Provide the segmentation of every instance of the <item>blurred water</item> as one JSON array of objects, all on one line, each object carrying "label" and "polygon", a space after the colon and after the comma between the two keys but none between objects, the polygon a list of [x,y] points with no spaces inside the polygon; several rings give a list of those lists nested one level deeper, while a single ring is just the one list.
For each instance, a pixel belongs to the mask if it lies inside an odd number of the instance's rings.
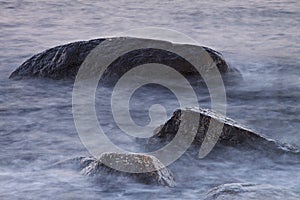
[{"label": "blurred water", "polygon": [[[15,1],[0,1],[0,112],[0,199],[33,198],[65,198],[129,198],[201,198],[209,188],[224,183],[249,181],[283,186],[296,193],[300,193],[300,184],[299,159],[285,164],[278,164],[275,159],[251,152],[240,152],[234,149],[229,149],[223,153],[215,154],[200,162],[188,157],[181,159],[178,165],[171,166],[179,186],[173,189],[141,185],[126,179],[114,182],[96,183],[71,170],[40,170],[45,167],[61,160],[80,155],[88,155],[80,141],[73,124],[71,101],[72,85],[66,81],[30,80],[13,81],[8,79],[9,74],[24,61],[32,55],[50,47],[74,41],[109,36],[133,28],[148,26],[155,26],[174,29],[184,33],[201,43],[222,52],[229,63],[241,71],[244,80],[227,88],[228,116],[270,137],[300,147],[300,103],[300,40],[300,1],[254,1],[241,2],[236,0],[207,2],[191,1],[139,1],[88,1]],[[177,105],[170,94],[162,92],[161,103],[169,105],[171,111]],[[150,94],[143,93],[135,98],[136,111],[144,107],[139,103],[139,99],[151,104]],[[107,130],[114,134],[118,134],[107,118]],[[130,147],[132,140],[123,140],[122,145]],[[203,96],[202,104],[207,107],[207,98]],[[108,112],[109,108],[103,107],[103,113]],[[97,96],[99,100],[106,97]]]}]

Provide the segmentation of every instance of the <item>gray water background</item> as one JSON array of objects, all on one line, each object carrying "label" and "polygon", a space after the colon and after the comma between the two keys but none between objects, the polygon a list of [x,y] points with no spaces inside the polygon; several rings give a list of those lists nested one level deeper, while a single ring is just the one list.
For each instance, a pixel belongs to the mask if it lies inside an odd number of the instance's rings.
[{"label": "gray water background", "polygon": [[[75,41],[110,36],[134,28],[153,26],[173,29],[181,32],[195,39],[202,45],[207,46],[222,52],[227,62],[241,71],[244,80],[229,87],[227,91],[227,108],[228,116],[271,138],[292,144],[300,149],[300,89],[300,30],[300,1],[253,1],[241,2],[236,0],[228,1],[139,1],[15,1],[0,1],[0,167],[0,199],[27,199],[50,198],[56,199],[113,198],[190,198],[201,199],[210,188],[221,184],[235,182],[251,182],[285,187],[290,191],[300,194],[300,179],[299,162],[279,163],[261,153],[243,152],[233,149],[226,151],[227,157],[215,155],[203,160],[190,162],[189,158],[181,159],[182,165],[172,166],[178,185],[172,189],[162,187],[144,186],[124,177],[119,180],[105,180],[101,183],[93,181],[72,170],[41,170],[55,162],[79,155],[87,155],[87,151],[81,143],[74,126],[71,103],[72,86],[69,82],[35,79],[16,81],[8,79],[9,74],[24,61],[34,54],[54,46]],[[160,98],[166,103],[173,105],[167,95]],[[131,146],[131,140],[121,140],[124,146]],[[137,96],[144,102],[148,94]],[[107,121],[108,127],[113,133],[114,128],[108,126],[111,122]],[[137,103],[135,110],[143,107]],[[109,112],[108,108],[104,108],[104,113]],[[206,106],[205,99],[202,106]]]}]

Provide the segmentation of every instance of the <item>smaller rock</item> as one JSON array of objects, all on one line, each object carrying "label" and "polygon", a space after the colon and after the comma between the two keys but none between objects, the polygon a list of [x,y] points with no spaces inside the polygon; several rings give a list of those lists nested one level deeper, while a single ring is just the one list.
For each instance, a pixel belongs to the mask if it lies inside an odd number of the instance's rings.
[{"label": "smaller rock", "polygon": [[[123,176],[131,177],[135,179],[140,182],[147,184],[155,184],[173,187],[175,186],[175,182],[171,172],[156,158],[152,156],[140,154],[135,154],[113,153],[103,153],[98,160],[94,158],[94,161],[90,162],[90,159],[85,160],[81,159],[81,164],[84,165],[83,163],[90,163],[80,171],[83,175],[94,176],[105,176],[108,174],[113,174]],[[121,171],[117,169],[123,170]]]},{"label": "smaller rock", "polygon": [[211,189],[207,194],[205,200],[237,200],[244,199],[251,200],[249,199],[262,200],[268,199],[277,200],[283,200],[281,199],[289,200],[293,200],[300,199],[300,196],[299,196],[292,192],[283,188],[281,188],[271,185],[263,184],[241,183],[229,183],[231,184],[226,184],[220,185]]}]

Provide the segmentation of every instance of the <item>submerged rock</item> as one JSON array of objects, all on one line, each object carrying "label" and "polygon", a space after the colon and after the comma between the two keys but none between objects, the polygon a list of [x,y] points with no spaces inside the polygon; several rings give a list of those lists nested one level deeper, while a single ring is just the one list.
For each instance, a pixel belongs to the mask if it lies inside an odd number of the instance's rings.
[{"label": "submerged rock", "polygon": [[90,157],[81,156],[72,158],[62,161],[60,161],[46,168],[46,169],[59,168],[68,169],[81,170],[87,166],[92,162],[95,161],[95,158],[91,157]]},{"label": "submerged rock", "polygon": [[228,146],[239,146],[245,148],[259,149],[262,150],[271,149],[274,151],[297,153],[298,155],[299,150],[292,146],[287,144],[283,144],[279,142],[265,137],[259,134],[254,131],[239,124],[235,121],[231,119],[207,109],[197,108],[194,109],[179,109],[174,112],[172,117],[163,125],[162,125],[155,130],[153,136],[149,138],[148,142],[149,146],[155,146],[168,143],[174,138],[178,131],[183,117],[186,115],[192,116],[193,115],[199,115],[199,124],[190,124],[184,126],[187,127],[195,127],[199,126],[195,137],[193,143],[197,147],[201,146],[207,134],[208,128],[212,119],[215,123],[223,125],[222,131],[217,139],[217,143],[222,144]]},{"label": "submerged rock", "polygon": [[[70,168],[80,170],[83,175],[96,177],[102,180],[107,180],[107,176],[124,176],[145,184],[164,185],[162,186],[175,187],[175,182],[173,176],[169,169],[164,166],[158,159],[152,156],[140,154],[109,153],[104,153],[98,159],[91,157],[78,157],[54,164],[51,168]],[[124,171],[116,170],[118,169],[122,169]],[[141,172],[139,173],[133,173],[135,172]],[[108,167],[110,166],[114,168]]]},{"label": "submerged rock", "polygon": [[[82,169],[82,174],[90,176],[104,176],[107,174],[111,174],[127,176],[131,177],[135,179],[140,182],[147,184],[155,184],[167,186],[172,187],[175,185],[175,182],[171,172],[156,158],[152,156],[139,154],[133,154],[111,153],[103,153],[98,160],[95,160]],[[120,168],[125,171],[115,170]],[[113,166],[113,168],[106,166],[108,165]],[[141,172],[139,173],[128,173],[131,172],[136,172]],[[155,169],[154,172],[150,170]]]},{"label": "submerged rock", "polygon": [[283,199],[288,200],[293,200],[300,199],[300,196],[299,196],[294,193],[283,188],[276,187],[271,185],[262,184],[242,183],[232,183],[228,184],[225,184],[215,187],[208,192],[206,197],[205,200],[237,200],[244,199],[251,200],[249,199],[258,200],[266,200],[264,199],[281,200]]},{"label": "submerged rock", "polygon": [[[10,76],[10,78],[35,77],[44,77],[54,79],[75,79],[77,73],[81,65],[87,56],[97,45],[101,45],[101,43],[107,39],[103,38],[86,41],[81,41],[63,45],[52,48],[33,56],[16,69]],[[108,73],[113,73],[122,74],[128,70],[125,66],[130,68],[147,63],[158,63],[167,65],[173,67],[184,74],[197,74],[197,71],[183,58],[174,53],[159,49],[141,49],[135,50],[121,56],[108,67]],[[202,47],[210,56],[215,63],[221,73],[225,73],[230,70],[222,55],[218,52],[207,47]],[[141,39],[136,39],[137,40],[143,40]]]}]

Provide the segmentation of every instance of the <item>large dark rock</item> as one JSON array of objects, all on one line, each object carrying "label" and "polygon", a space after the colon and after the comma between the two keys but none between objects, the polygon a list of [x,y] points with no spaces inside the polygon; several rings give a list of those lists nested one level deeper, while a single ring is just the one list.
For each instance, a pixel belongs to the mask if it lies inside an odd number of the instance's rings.
[{"label": "large dark rock", "polygon": [[[10,76],[10,78],[35,77],[45,77],[53,79],[74,79],[81,65],[89,53],[98,45],[107,39],[103,38],[86,41],[81,41],[63,45],[52,48],[33,56],[16,69]],[[108,73],[113,73],[124,74],[129,68],[148,63],[158,63],[167,65],[173,67],[184,74],[197,74],[197,71],[183,58],[171,52],[158,49],[152,49],[140,49],[132,51],[120,57],[108,67]],[[225,73],[230,70],[223,57],[220,53],[207,47],[203,47],[213,60],[221,73]],[[123,67],[127,65],[127,68]]]},{"label": "large dark rock", "polygon": [[232,183],[228,184],[224,184],[213,188],[208,192],[206,198],[205,196],[205,200],[236,200],[245,199],[249,200],[253,199],[254,200],[266,200],[264,199],[281,200],[283,199],[288,200],[293,200],[300,199],[300,196],[294,193],[283,188],[265,184],[242,183]]},{"label": "large dark rock", "polygon": [[[219,124],[223,124],[223,127],[221,133],[217,139],[217,144],[222,144],[222,145],[239,147],[244,148],[248,148],[260,150],[271,150],[274,152],[288,152],[295,153],[299,154],[299,150],[292,146],[288,144],[281,143],[277,141],[267,138],[262,135],[257,133],[254,131],[239,124],[235,121],[231,119],[212,111],[207,109],[197,108],[191,109],[179,109],[174,112],[172,117],[163,125],[159,127],[154,131],[154,135],[148,139],[149,146],[155,146],[165,144],[170,142],[174,137],[177,133],[183,117],[189,115],[187,116],[199,115],[199,120],[198,129],[192,145],[196,146],[198,148],[201,146],[207,133],[210,122],[212,120]],[[189,124],[184,126],[196,127],[198,124]]]}]

